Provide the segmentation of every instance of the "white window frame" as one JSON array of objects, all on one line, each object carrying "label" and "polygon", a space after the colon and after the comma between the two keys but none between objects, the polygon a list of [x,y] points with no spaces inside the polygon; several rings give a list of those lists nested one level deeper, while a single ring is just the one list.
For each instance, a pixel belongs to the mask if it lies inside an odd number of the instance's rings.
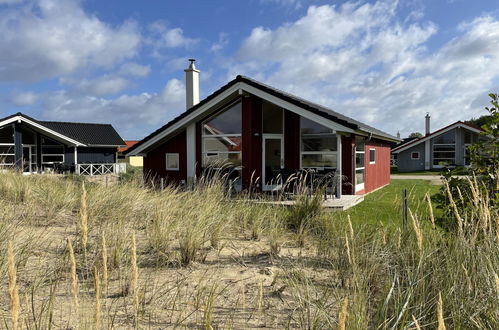
[{"label": "white window frame", "polygon": [[[369,148],[369,164],[376,164],[376,158],[377,154],[376,156],[377,153],[375,148]],[[374,161],[371,161],[371,151],[374,151]]]},{"label": "white window frame", "polygon": [[262,178],[263,183],[262,188],[265,191],[271,190],[280,186],[276,184],[270,185],[265,181],[266,175],[266,168],[265,157],[266,149],[265,145],[267,140],[280,140],[280,146],[281,150],[280,155],[281,155],[280,162],[280,168],[283,169],[284,167],[284,163],[285,157],[284,152],[284,138],[283,134],[273,134],[267,133],[262,135]]},{"label": "white window frame", "polygon": [[[179,153],[166,153],[165,156],[165,166],[167,171],[179,171],[180,169],[180,158]],[[168,167],[168,157],[170,157],[171,156],[176,157],[177,159],[177,166],[176,168],[172,168]]]},{"label": "white window frame", "polygon": [[[420,158],[420,152],[418,151],[414,151],[416,152],[411,152],[411,160],[419,160]],[[417,154],[417,157],[413,157],[413,154]]]},{"label": "white window frame", "polygon": [[[365,164],[366,161],[365,156],[365,152],[366,146],[364,140],[364,150],[358,151],[357,148],[357,144],[355,147],[354,169],[355,192],[361,191],[365,189],[366,173],[365,174],[366,169]],[[358,154],[364,154],[364,166],[360,167],[357,167],[356,160],[357,156],[356,155]],[[357,171],[363,171],[364,175],[364,182],[360,183],[357,183]]]},{"label": "white window frame", "polygon": [[[455,165],[456,161],[456,151],[457,131],[458,133],[457,128],[454,132],[454,143],[437,143],[433,142],[432,147],[432,158],[431,163],[433,168],[443,168],[446,166],[444,165],[435,165],[435,161],[442,160],[454,160],[450,163]],[[443,158],[441,157],[437,158],[433,157],[435,156],[435,146],[452,146],[454,147],[454,151],[438,151],[436,152],[443,153],[454,153],[454,157]],[[435,137],[433,141],[435,141],[441,136],[447,133],[448,132],[445,132]]]},{"label": "white window frame", "polygon": [[[301,132],[301,116],[299,122],[299,131],[300,143],[299,147],[300,153],[300,169],[312,169],[319,170],[330,169],[334,169],[338,171],[340,166],[339,161],[338,154],[339,156],[338,150],[335,151],[302,151],[303,147],[303,135]],[[335,156],[336,160],[336,168],[327,166],[328,167],[317,167],[311,166],[303,167],[303,155],[308,155]],[[320,137],[324,137],[324,135],[334,135],[337,140],[337,142],[340,138],[335,130],[331,129],[330,133],[306,134],[307,137],[311,137],[315,136]],[[321,123],[317,122],[317,124],[322,125]],[[336,147],[338,148],[338,141]],[[313,120],[308,119],[311,121]],[[284,123],[283,126],[284,128]]]},{"label": "white window frame", "polygon": [[[437,165],[435,164],[435,160],[452,160],[454,161],[450,163],[455,165],[456,161],[456,144],[437,144],[433,143],[432,150],[432,164],[433,168],[442,168],[446,166],[441,165]],[[435,146],[450,146],[454,147],[454,151],[438,151],[440,150],[435,151]],[[435,152],[444,153],[454,153],[454,157],[449,157],[445,158],[439,157],[440,158],[435,158]]]},{"label": "white window frame", "polygon": [[15,161],[14,159],[14,163],[4,163],[2,162],[5,157],[7,156],[11,156],[15,158],[15,152],[14,147],[15,149],[15,144],[13,143],[0,143],[0,147],[1,146],[13,147],[11,153],[0,153],[0,168],[5,166],[8,167],[15,165]]},{"label": "white window frame", "polygon": [[[202,150],[201,157],[202,155],[201,163],[204,168],[205,162],[208,157],[215,157],[219,158],[220,155],[237,154],[241,154],[241,160],[242,158],[242,151],[218,151],[216,150],[212,151],[206,150],[205,146],[205,142],[207,138],[224,138],[229,139],[232,137],[237,137],[242,138],[242,112],[241,115],[241,133],[237,134],[206,134],[205,131],[204,124],[208,122],[229,109],[238,103],[241,103],[241,113],[242,111],[242,99],[238,99],[216,111],[215,113],[211,115],[201,123],[201,138]],[[240,170],[242,169],[242,166],[236,166],[235,169]]]}]

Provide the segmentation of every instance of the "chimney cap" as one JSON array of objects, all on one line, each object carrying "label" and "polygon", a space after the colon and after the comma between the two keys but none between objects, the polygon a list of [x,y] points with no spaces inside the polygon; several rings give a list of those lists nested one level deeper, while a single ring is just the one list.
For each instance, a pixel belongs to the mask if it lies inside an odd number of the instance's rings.
[{"label": "chimney cap", "polygon": [[197,71],[196,66],[197,65],[193,63],[197,61],[196,60],[195,58],[191,58],[190,57],[189,62],[192,62],[188,65],[190,66],[186,69],[188,70],[192,70]]},{"label": "chimney cap", "polygon": [[196,68],[195,63],[196,59],[192,58],[189,58],[188,60],[190,63],[188,68],[184,70],[185,72],[190,71],[201,72]]}]

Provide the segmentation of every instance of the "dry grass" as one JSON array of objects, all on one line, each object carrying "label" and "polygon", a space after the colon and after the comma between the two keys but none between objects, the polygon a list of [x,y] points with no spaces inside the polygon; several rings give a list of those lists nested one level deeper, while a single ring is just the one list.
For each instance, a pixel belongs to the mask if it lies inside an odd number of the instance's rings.
[{"label": "dry grass", "polygon": [[[0,180],[0,298],[0,319],[10,328],[17,322],[30,329],[61,328],[104,328],[109,329],[186,327],[191,328],[289,328],[322,329],[406,328],[429,329],[444,325],[448,328],[477,329],[498,328],[498,212],[478,189],[473,189],[476,208],[468,214],[459,214],[462,224],[460,233],[451,234],[434,227],[432,214],[413,213],[411,228],[380,225],[377,229],[354,222],[344,215],[323,213],[311,196],[301,198],[298,207],[288,210],[268,205],[250,203],[244,195],[229,201],[220,184],[203,181],[191,192],[169,187],[161,192],[145,188],[137,180],[110,187],[49,176],[22,176],[15,173],[1,173]],[[22,298],[14,309],[11,305],[13,282]]]}]

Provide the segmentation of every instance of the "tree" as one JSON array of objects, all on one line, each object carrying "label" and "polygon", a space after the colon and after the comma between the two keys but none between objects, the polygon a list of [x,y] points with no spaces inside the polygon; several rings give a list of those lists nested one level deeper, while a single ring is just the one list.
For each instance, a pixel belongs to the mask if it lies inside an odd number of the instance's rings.
[{"label": "tree", "polygon": [[419,132],[414,132],[408,135],[410,136],[407,137],[412,138],[420,138],[424,136]]},{"label": "tree", "polygon": [[[484,123],[481,127],[483,131],[478,142],[469,147],[472,164],[470,171],[475,175],[478,182],[477,188],[483,193],[482,196],[490,196],[491,204],[496,208],[499,204],[499,94],[489,94],[492,106],[484,108],[489,112],[489,116],[483,116]],[[455,176],[457,170],[443,172],[442,175],[447,181],[448,186],[442,186],[437,194],[432,196],[432,200],[437,204],[437,208],[442,209],[442,216],[436,221],[440,226],[448,230],[456,230],[458,222],[454,210],[457,210],[459,214],[465,214],[474,211],[473,193],[467,179]],[[447,189],[449,189],[452,200],[449,196]]]},{"label": "tree", "polygon": [[491,191],[491,196],[495,196],[495,200],[499,202],[499,94],[494,94],[492,93],[488,95],[491,97],[491,107],[487,107],[485,108],[489,113],[485,122],[481,127],[484,131],[480,134],[484,137],[475,144],[470,147],[472,166],[473,169],[476,174],[480,175]]},{"label": "tree", "polygon": [[473,118],[464,122],[467,124],[469,124],[480,127],[485,124],[487,123],[491,116],[489,115],[483,115],[477,118]]}]

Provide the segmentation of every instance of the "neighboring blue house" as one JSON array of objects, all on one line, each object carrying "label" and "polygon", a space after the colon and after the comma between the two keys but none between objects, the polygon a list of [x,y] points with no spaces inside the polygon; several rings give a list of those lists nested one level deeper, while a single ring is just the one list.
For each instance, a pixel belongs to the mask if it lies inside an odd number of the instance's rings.
[{"label": "neighboring blue house", "polygon": [[58,172],[73,172],[90,175],[114,173],[118,172],[117,157],[117,148],[125,145],[123,140],[112,126],[108,124],[44,121],[37,120],[20,113],[0,119],[0,168],[16,167],[25,173]]},{"label": "neighboring blue house", "polygon": [[392,154],[396,154],[398,172],[406,172],[432,170],[437,170],[445,167],[466,166],[470,166],[470,159],[468,151],[468,147],[472,144],[477,142],[482,131],[480,128],[459,121],[447,126],[430,134],[429,123],[430,118],[427,114],[426,121],[426,135],[422,137],[400,145],[392,149]]}]

